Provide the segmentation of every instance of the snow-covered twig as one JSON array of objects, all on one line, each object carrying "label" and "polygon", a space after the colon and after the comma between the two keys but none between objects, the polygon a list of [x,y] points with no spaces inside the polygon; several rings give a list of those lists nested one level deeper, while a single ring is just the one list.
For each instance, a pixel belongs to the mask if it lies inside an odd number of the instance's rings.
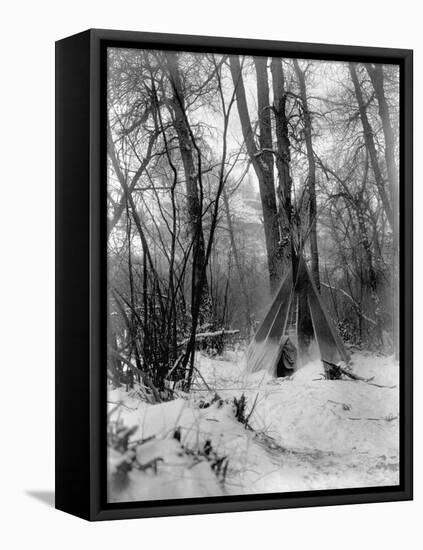
[{"label": "snow-covered twig", "polygon": [[194,367],[194,368],[196,372],[199,376],[206,387],[207,390],[211,392],[214,391],[208,384],[206,381],[198,368]]},{"label": "snow-covered twig", "polygon": [[256,406],[259,394],[257,393],[251,409],[248,415],[245,420],[245,423],[246,427],[249,426],[249,420],[253,413]]},{"label": "snow-covered twig", "polygon": [[131,407],[127,406],[124,402],[120,401],[119,402],[107,401],[108,405],[109,404],[117,405],[108,413],[109,416],[119,408],[119,406],[121,406],[127,409],[133,411],[135,411],[139,408],[137,407]]},{"label": "snow-covered twig", "polygon": [[376,421],[385,421],[390,422],[394,420],[398,419],[398,416],[389,416],[387,417],[378,418],[364,417],[347,417],[347,419],[352,420],[357,420]]},{"label": "snow-covered twig", "polygon": [[326,283],[322,282],[321,281],[321,286],[326,286],[324,287],[331,289],[329,290],[334,290],[342,294],[355,304],[360,310],[360,316],[367,321],[375,326],[377,325],[376,321],[372,319],[362,312],[359,304],[355,298],[354,298],[344,290],[336,287],[334,287]]},{"label": "snow-covered twig", "polygon": [[[195,338],[196,342],[209,338],[214,338],[220,336],[229,336],[239,334],[240,330],[229,330],[221,329],[223,330],[216,331],[204,332],[196,333]],[[185,339],[178,343],[176,346],[181,347],[185,345],[189,342],[189,338],[185,338]]]}]

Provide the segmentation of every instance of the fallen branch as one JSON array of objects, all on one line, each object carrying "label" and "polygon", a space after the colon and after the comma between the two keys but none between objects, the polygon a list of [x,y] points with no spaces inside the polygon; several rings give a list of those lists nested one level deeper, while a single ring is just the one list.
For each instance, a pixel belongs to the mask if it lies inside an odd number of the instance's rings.
[{"label": "fallen branch", "polygon": [[139,408],[137,407],[131,407],[127,406],[123,401],[116,402],[107,400],[109,401],[107,401],[108,404],[117,405],[107,413],[109,417],[112,414],[121,406],[127,409],[133,411],[135,411]]},{"label": "fallen branch", "polygon": [[396,388],[397,386],[398,385],[386,386],[388,385],[383,385],[375,383],[368,381],[367,383],[370,385],[381,388],[392,389]]},{"label": "fallen branch", "polygon": [[347,417],[347,419],[352,420],[357,420],[376,421],[385,421],[390,422],[394,420],[398,419],[398,416],[394,416],[396,417],[384,417],[380,418],[362,417]]},{"label": "fallen branch", "polygon": [[366,383],[377,387],[382,388],[394,389],[397,385],[389,386],[378,384],[373,382],[374,378],[375,377],[365,378],[348,371],[340,366],[330,362],[323,359],[322,360],[323,363],[329,365],[331,369],[336,369],[340,373],[346,376],[354,381],[361,381]]},{"label": "fallen branch", "polygon": [[[196,333],[195,338],[195,342],[201,341],[208,338],[214,338],[220,336],[231,336],[237,334],[239,334],[240,330],[228,330],[222,329],[222,330],[211,332],[206,332]],[[181,347],[185,345],[189,342],[190,338],[186,338],[178,343],[176,347]]]}]

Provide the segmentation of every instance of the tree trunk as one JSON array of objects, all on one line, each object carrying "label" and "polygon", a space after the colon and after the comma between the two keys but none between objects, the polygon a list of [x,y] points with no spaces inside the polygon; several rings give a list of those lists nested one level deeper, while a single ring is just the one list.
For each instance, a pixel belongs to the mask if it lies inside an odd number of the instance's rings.
[{"label": "tree trunk", "polygon": [[223,191],[223,200],[228,227],[232,251],[233,251],[235,263],[237,268],[242,293],[244,297],[244,309],[246,328],[249,335],[249,333],[251,328],[252,318],[250,299],[245,278],[245,274],[242,268],[237,245],[236,243],[232,219],[231,217],[229,203],[225,188]]},{"label": "tree trunk", "polygon": [[381,119],[385,143],[385,159],[391,199],[393,231],[393,279],[392,283],[393,311],[393,338],[397,356],[399,352],[399,282],[398,278],[399,268],[399,175],[396,162],[395,147],[395,139],[390,116],[389,107],[385,96],[383,66],[378,64],[372,65],[366,64],[366,69],[370,77],[378,103],[379,113]]},{"label": "tree trunk", "polygon": [[312,140],[312,125],[311,116],[308,105],[305,77],[305,72],[300,69],[298,61],[294,58],[294,67],[298,80],[300,91],[300,95],[303,109],[305,142],[307,155],[308,167],[309,212],[311,265],[312,276],[318,290],[320,290],[319,260],[317,238],[317,213],[316,190],[316,165],[314,155]]},{"label": "tree trunk", "polygon": [[[367,64],[366,69],[371,79],[372,83],[378,103],[380,117],[382,122],[382,126],[385,142],[385,157],[390,193],[392,209],[398,209],[398,171],[396,163],[395,148],[395,141],[394,132],[392,127],[389,109],[384,90],[384,78],[382,65],[377,64],[373,66]],[[395,229],[397,229],[398,216],[393,215]]]},{"label": "tree trunk", "polygon": [[177,134],[180,152],[184,169],[184,174],[186,185],[188,212],[191,235],[193,242],[193,294],[202,295],[202,301],[199,314],[200,325],[211,318],[210,301],[207,277],[201,275],[205,264],[205,249],[202,222],[202,206],[199,196],[199,189],[201,173],[201,158],[197,150],[199,166],[194,163],[194,151],[195,145],[187,117],[186,112],[184,94],[176,53],[170,52],[166,54],[170,78],[173,90],[172,106],[174,117],[175,130]]},{"label": "tree trunk", "polygon": [[288,124],[286,114],[286,98],[284,76],[282,62],[279,58],[272,58],[271,62],[271,66],[273,90],[273,107],[275,118],[275,129],[277,144],[277,149],[276,162],[278,173],[278,183],[277,190],[279,201],[279,214],[281,238],[281,251],[282,259],[285,268],[290,269],[292,260],[291,222],[291,215],[292,205],[291,201],[292,181],[290,173],[290,145],[288,131]]},{"label": "tree trunk", "polygon": [[392,206],[385,188],[385,183],[379,163],[372,129],[367,115],[366,108],[358,79],[356,71],[356,63],[349,63],[349,69],[358,105],[360,118],[361,119],[364,135],[365,144],[369,154],[371,164],[379,194],[381,198],[384,208],[392,229],[394,232],[394,224]]},{"label": "tree trunk", "polygon": [[[379,302],[379,298],[377,292],[377,275],[373,263],[373,256],[366,226],[363,214],[363,208],[362,204],[358,204],[356,209],[358,224],[361,235],[361,239],[365,255],[368,279],[368,284],[370,288],[371,299],[373,304],[373,316],[376,322],[375,328],[377,341],[379,345],[381,341],[381,330],[379,310],[380,305]],[[361,277],[360,283],[362,283],[362,279]]]},{"label": "tree trunk", "polygon": [[271,126],[269,107],[269,92],[266,63],[268,58],[256,58],[255,63],[257,75],[257,85],[260,135],[260,150],[256,145],[249,115],[241,68],[238,56],[230,56],[230,67],[235,90],[237,105],[243,136],[248,154],[258,179],[263,213],[264,227],[269,274],[270,287],[272,294],[279,288],[282,272],[282,260],[280,250],[280,237],[278,216],[273,173],[273,162]]}]

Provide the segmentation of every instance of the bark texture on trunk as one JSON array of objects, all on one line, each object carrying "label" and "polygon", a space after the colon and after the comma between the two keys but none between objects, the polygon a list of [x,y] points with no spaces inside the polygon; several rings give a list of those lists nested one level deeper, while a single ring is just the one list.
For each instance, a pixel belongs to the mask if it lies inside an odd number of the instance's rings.
[{"label": "bark texture on trunk", "polygon": [[393,246],[393,280],[392,284],[393,310],[393,337],[397,357],[399,352],[399,280],[398,276],[399,272],[399,174],[396,159],[394,130],[393,130],[389,108],[385,92],[383,66],[379,64],[371,65],[366,63],[366,68],[373,86],[378,104],[378,108],[383,130],[385,145],[385,160],[390,192],[392,215],[392,227],[394,239]]},{"label": "bark texture on trunk", "polygon": [[280,246],[280,237],[273,168],[273,156],[271,126],[271,119],[269,105],[269,90],[267,72],[267,58],[254,58],[257,75],[257,84],[259,119],[259,149],[256,144],[249,114],[239,56],[230,56],[230,65],[232,77],[235,88],[236,100],[243,136],[248,154],[258,179],[262,206],[270,284],[272,295],[278,289],[282,274],[282,262]]},{"label": "bark texture on trunk", "polygon": [[244,310],[246,326],[250,331],[252,320],[252,316],[250,299],[244,272],[241,265],[241,261],[235,237],[235,233],[231,216],[228,196],[224,188],[223,193],[223,201],[229,233],[232,251],[233,251],[235,263],[239,277],[241,290],[244,298]]},{"label": "bark texture on trunk", "polygon": [[[191,236],[193,243],[193,262],[194,290],[197,295],[202,294],[202,304],[200,308],[200,324],[210,318],[210,299],[207,278],[201,275],[205,264],[205,247],[202,220],[202,206],[200,198],[199,186],[201,186],[201,161],[199,152],[195,150],[195,146],[186,112],[184,93],[177,54],[169,51],[166,56],[170,78],[173,90],[172,107],[174,118],[174,124],[177,135],[180,152],[184,170],[187,198],[188,214]],[[195,162],[195,153],[199,158]]]},{"label": "bark texture on trunk", "polygon": [[394,231],[394,225],[392,205],[385,188],[385,183],[379,163],[374,138],[373,131],[368,118],[365,104],[358,78],[355,63],[349,63],[349,69],[357,101],[361,123],[363,128],[365,144],[369,154],[371,164],[379,194],[392,230]]},{"label": "bark texture on trunk", "polygon": [[281,58],[272,58],[271,65],[273,92],[273,109],[275,117],[275,130],[277,147],[276,162],[278,173],[278,183],[277,190],[279,201],[279,214],[281,237],[281,253],[284,265],[284,268],[290,268],[292,262],[291,219],[292,201],[291,203],[292,181],[290,171],[290,144],[288,130],[288,124],[286,112],[286,99],[285,82]]},{"label": "bark texture on trunk", "polygon": [[366,64],[366,68],[372,82],[378,104],[379,113],[381,120],[385,143],[385,157],[391,200],[391,205],[393,212],[393,217],[395,229],[397,234],[397,220],[398,216],[395,215],[398,208],[398,195],[399,191],[398,180],[398,170],[396,162],[395,145],[395,139],[388,104],[385,93],[384,84],[384,77],[382,65],[377,64],[373,66]]},{"label": "bark texture on trunk", "polygon": [[294,58],[294,66],[298,81],[300,92],[301,101],[303,109],[304,125],[304,134],[306,147],[308,166],[309,213],[310,235],[311,268],[312,276],[318,290],[320,290],[319,260],[317,238],[317,213],[316,190],[316,165],[314,155],[312,140],[312,124],[311,115],[309,110],[305,77],[305,73],[301,69],[297,60]]}]

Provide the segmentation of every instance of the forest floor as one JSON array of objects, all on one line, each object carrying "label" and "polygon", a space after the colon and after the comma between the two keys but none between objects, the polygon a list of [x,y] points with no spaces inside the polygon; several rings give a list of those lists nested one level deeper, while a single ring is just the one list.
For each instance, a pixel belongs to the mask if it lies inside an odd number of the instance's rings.
[{"label": "forest floor", "polygon": [[[215,360],[198,352],[197,359],[198,376],[190,394],[182,394],[174,400],[152,405],[141,400],[137,388],[126,392],[125,388],[111,389],[108,394],[109,422],[117,422],[132,430],[129,440],[129,451],[121,452],[109,448],[109,501],[122,501],[177,498],[395,485],[399,483],[399,367],[394,358],[371,355],[363,352],[353,354],[352,369],[354,373],[372,381],[324,380],[321,361],[312,362],[300,369],[290,378],[274,379],[263,373],[246,376],[244,352],[228,351]],[[243,394],[246,400],[243,423],[237,419],[234,398],[239,402]],[[128,473],[122,469],[122,463],[133,465]]]}]

